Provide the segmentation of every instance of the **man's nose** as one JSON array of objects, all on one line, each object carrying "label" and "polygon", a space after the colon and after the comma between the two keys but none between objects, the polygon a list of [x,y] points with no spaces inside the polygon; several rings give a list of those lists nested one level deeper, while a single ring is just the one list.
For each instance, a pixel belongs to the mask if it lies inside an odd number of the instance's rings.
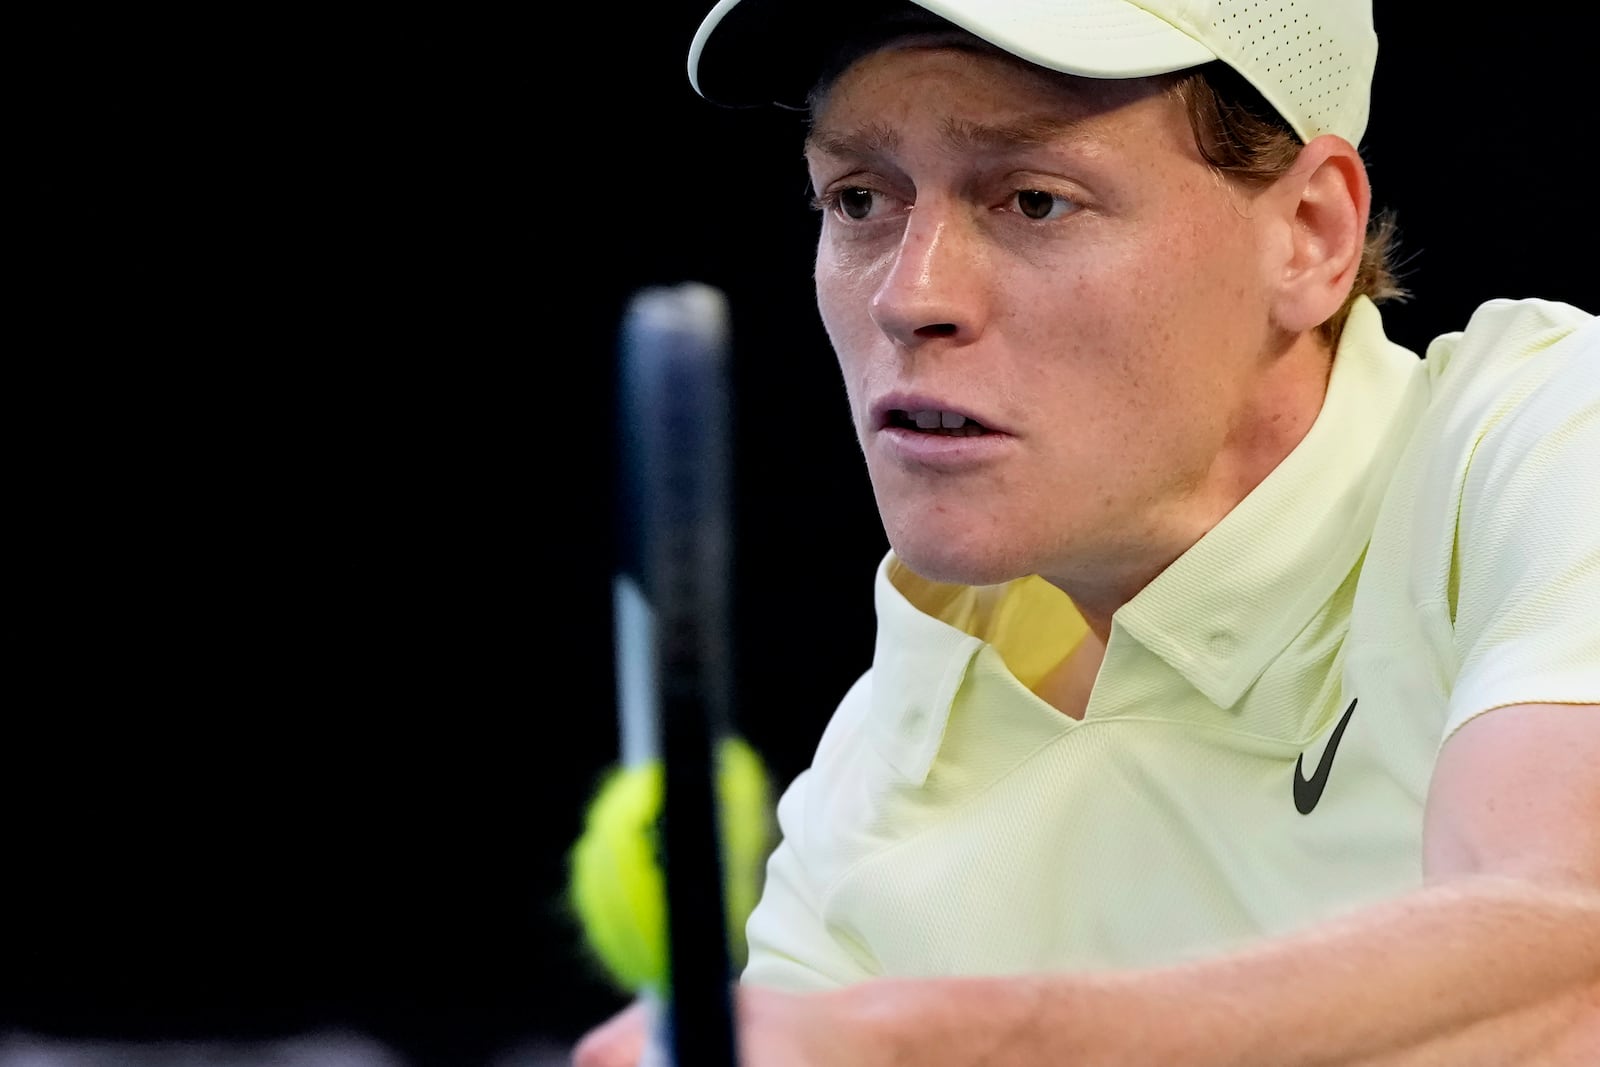
[{"label": "man's nose", "polygon": [[871,301],[871,315],[884,333],[908,348],[939,338],[961,340],[976,333],[983,290],[978,282],[980,262],[968,222],[952,207],[936,203],[918,204],[910,211],[896,251]]}]

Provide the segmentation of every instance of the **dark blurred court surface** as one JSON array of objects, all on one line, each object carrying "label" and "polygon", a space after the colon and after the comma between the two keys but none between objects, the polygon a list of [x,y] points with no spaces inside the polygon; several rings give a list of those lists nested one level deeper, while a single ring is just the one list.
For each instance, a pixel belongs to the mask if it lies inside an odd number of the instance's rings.
[{"label": "dark blurred court surface", "polygon": [[[361,1034],[328,1031],[265,1041],[227,1040],[178,1040],[124,1041],[48,1038],[27,1034],[0,1035],[0,1067],[406,1067],[406,1060],[384,1045]],[[569,1067],[569,1048],[546,1040],[534,1040],[500,1051],[486,1061],[487,1067]]]},{"label": "dark blurred court surface", "polygon": [[[147,1042],[72,1040],[15,1034],[0,1039],[0,1067],[403,1067],[403,1061],[390,1050],[360,1034],[311,1034],[265,1042],[227,1041],[182,1041],[164,1040]],[[533,1060],[526,1067],[544,1067]]]}]

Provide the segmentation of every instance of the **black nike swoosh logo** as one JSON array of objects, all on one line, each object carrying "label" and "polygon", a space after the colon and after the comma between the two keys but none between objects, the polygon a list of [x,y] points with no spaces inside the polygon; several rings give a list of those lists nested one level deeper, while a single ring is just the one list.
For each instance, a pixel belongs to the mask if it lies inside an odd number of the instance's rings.
[{"label": "black nike swoosh logo", "polygon": [[1295,806],[1301,814],[1309,814],[1319,802],[1328,778],[1333,758],[1347,725],[1356,706],[1357,700],[1353,698],[1330,738],[1312,777],[1308,781],[1303,775],[1303,752],[1297,761],[1293,789]]}]

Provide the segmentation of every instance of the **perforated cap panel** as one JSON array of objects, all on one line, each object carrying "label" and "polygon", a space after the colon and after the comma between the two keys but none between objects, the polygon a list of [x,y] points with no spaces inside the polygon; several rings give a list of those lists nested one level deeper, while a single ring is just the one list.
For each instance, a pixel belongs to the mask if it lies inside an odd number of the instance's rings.
[{"label": "perforated cap panel", "polygon": [[1306,139],[1329,131],[1357,143],[1366,128],[1377,43],[1367,0],[1213,0],[1184,4],[1153,0],[1145,6],[1211,48],[1218,57],[1244,75]]}]

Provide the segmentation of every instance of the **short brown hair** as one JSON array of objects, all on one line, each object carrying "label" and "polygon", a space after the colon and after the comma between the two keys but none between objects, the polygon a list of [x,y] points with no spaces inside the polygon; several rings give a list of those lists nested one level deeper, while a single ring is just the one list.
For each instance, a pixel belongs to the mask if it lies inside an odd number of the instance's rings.
[{"label": "short brown hair", "polygon": [[[1203,156],[1218,172],[1231,179],[1253,186],[1269,184],[1291,168],[1304,142],[1257,92],[1223,63],[1212,63],[1177,74],[1170,89],[1185,105],[1196,142]],[[1393,212],[1383,210],[1370,219],[1357,272],[1349,295],[1338,311],[1317,329],[1331,345],[1337,342],[1354,300],[1363,295],[1376,302],[1408,299],[1409,293],[1399,282],[1396,256],[1398,233]]]}]

